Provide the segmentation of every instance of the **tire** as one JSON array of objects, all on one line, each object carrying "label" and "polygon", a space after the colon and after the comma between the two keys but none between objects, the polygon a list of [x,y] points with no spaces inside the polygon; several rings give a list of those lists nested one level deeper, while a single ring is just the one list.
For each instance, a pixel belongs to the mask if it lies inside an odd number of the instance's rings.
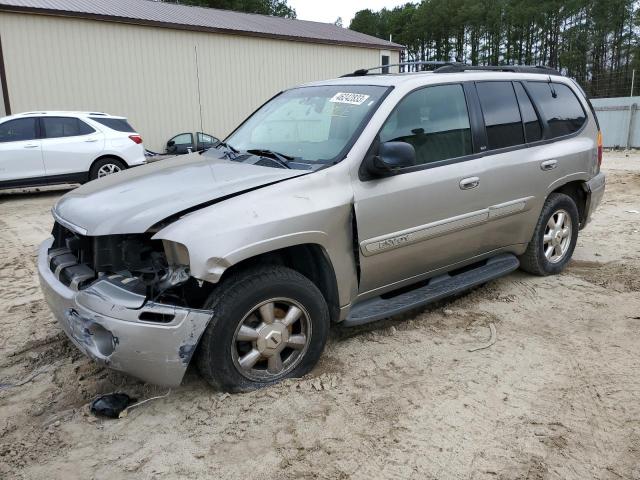
[{"label": "tire", "polygon": [[[546,200],[531,240],[526,251],[520,258],[521,269],[529,273],[541,276],[554,275],[560,273],[571,259],[577,242],[579,227],[579,215],[575,201],[567,195],[559,193],[552,193]],[[570,228],[567,234],[563,228],[555,230],[550,227],[552,216],[554,225],[560,222],[559,213],[565,214],[562,226]],[[548,255],[551,247],[553,248],[550,258]]]},{"label": "tire", "polygon": [[[91,167],[89,174],[89,180],[94,180],[101,177],[124,170],[127,168],[126,164],[122,161],[116,158],[112,157],[106,157],[96,161]],[[110,173],[106,173],[105,170],[110,170]]]},{"label": "tire", "polygon": [[[229,392],[245,392],[275,384],[286,378],[296,378],[305,375],[316,365],[324,348],[328,336],[330,320],[327,303],[318,288],[307,278],[295,271],[285,267],[275,265],[254,268],[238,272],[223,281],[206,300],[205,308],[215,311],[201,339],[196,360],[198,369],[205,380],[215,388]],[[299,319],[287,326],[287,319],[295,317],[300,312]],[[276,356],[280,358],[279,366]]]}]

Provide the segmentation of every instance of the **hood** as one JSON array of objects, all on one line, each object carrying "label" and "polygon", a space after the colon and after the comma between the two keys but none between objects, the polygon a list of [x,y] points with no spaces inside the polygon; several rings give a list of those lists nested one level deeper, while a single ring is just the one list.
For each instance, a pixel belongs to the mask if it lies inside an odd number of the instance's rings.
[{"label": "hood", "polygon": [[306,171],[282,169],[239,163],[194,153],[164,160],[131,169],[90,182],[64,195],[54,207],[54,214],[61,222],[92,236],[144,232],[157,223],[175,214],[237,193],[309,173]]}]

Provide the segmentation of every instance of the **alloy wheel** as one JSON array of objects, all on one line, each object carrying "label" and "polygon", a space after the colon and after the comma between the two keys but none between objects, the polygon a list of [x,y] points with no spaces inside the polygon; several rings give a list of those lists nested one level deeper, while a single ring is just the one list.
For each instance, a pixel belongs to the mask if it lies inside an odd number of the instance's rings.
[{"label": "alloy wheel", "polygon": [[552,214],[547,223],[543,238],[543,247],[545,256],[550,263],[557,263],[563,260],[567,253],[570,247],[572,239],[572,222],[569,213],[561,209]]},{"label": "alloy wheel", "polygon": [[284,377],[296,367],[302,360],[309,346],[311,337],[311,324],[308,313],[299,303],[294,300],[286,298],[269,299],[254,307],[242,320],[239,324],[232,340],[231,350],[234,365],[239,372],[248,379],[256,381],[270,381]]},{"label": "alloy wheel", "polygon": [[121,169],[118,165],[109,163],[100,167],[98,171],[98,178],[101,178],[107,176],[111,174],[116,173],[121,171]]}]

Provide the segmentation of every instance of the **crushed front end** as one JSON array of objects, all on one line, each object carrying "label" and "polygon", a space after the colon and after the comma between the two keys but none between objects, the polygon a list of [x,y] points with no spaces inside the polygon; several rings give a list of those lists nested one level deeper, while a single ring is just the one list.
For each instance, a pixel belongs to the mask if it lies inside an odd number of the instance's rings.
[{"label": "crushed front end", "polygon": [[38,268],[42,290],[51,309],[66,334],[78,348],[91,358],[113,369],[128,373],[150,383],[171,386],[179,385],[212,312],[200,309],[207,294],[204,286],[189,276],[188,253],[182,245],[164,241],[152,240],[150,234],[91,236],[83,235],[56,222],[52,236],[39,247]]}]

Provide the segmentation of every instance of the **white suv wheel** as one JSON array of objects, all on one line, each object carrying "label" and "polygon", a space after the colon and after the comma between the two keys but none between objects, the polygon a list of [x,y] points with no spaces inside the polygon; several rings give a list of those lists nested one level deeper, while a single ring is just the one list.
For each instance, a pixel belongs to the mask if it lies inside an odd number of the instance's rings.
[{"label": "white suv wheel", "polygon": [[98,178],[101,178],[108,175],[122,171],[121,170],[121,169],[118,165],[110,163],[109,163],[100,167],[98,171]]}]

